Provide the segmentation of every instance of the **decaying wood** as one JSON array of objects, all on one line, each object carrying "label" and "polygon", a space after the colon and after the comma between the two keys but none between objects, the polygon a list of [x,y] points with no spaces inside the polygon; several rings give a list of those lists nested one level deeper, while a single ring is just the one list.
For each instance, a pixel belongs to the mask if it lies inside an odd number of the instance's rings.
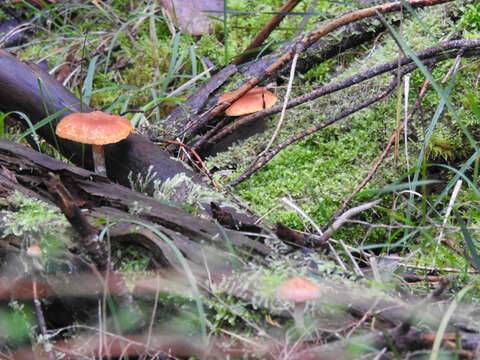
[{"label": "decaying wood", "polygon": [[[61,112],[52,123],[52,127],[45,125],[36,131],[41,137],[54,146],[59,145],[59,151],[66,157],[76,164],[82,165],[82,146],[77,143],[61,139],[55,136],[54,131],[58,119],[72,112],[80,112],[80,100],[38,66],[24,64],[6,51],[0,50],[0,108],[3,112],[18,111],[24,113],[34,125],[49,115]],[[178,162],[171,159],[168,153],[146,139],[139,135],[133,134],[120,143],[105,146],[105,154],[108,177],[114,181],[128,186],[128,173],[145,173],[150,166],[156,174],[157,178],[163,181],[180,173],[185,173],[195,181],[200,182],[198,176]],[[85,168],[93,169],[91,146],[85,146]],[[83,112],[89,112],[94,110],[88,106],[83,104]],[[45,103],[47,108],[43,108]]]},{"label": "decaying wood", "polygon": [[107,271],[111,270],[111,264],[108,260],[108,253],[105,247],[105,244],[100,241],[97,230],[87,221],[80,208],[73,199],[70,193],[61,182],[60,178],[52,173],[49,173],[49,178],[43,179],[43,183],[46,185],[47,189],[56,201],[56,203],[63,213],[78,235],[76,238],[80,248],[84,249],[93,261],[97,268],[101,271]]},{"label": "decaying wood", "polygon": [[[87,251],[88,255],[100,272],[95,271],[104,282],[95,281],[97,288],[103,289],[103,282],[119,302],[120,306],[139,316],[141,312],[131,294],[126,287],[123,277],[114,271],[105,247],[105,241],[101,242],[99,238],[100,228],[95,228],[90,224],[107,221],[108,230],[107,235],[111,242],[127,242],[145,248],[154,262],[183,271],[189,270],[199,278],[207,277],[207,268],[211,276],[219,276],[225,272],[229,272],[242,266],[242,260],[237,255],[241,254],[248,257],[257,254],[262,258],[269,252],[267,247],[236,232],[223,228],[214,222],[189,213],[183,209],[162,203],[117,184],[113,184],[105,178],[89,171],[72,166],[5,139],[0,139],[0,191],[4,194],[16,190],[54,204],[60,207],[79,236],[76,240],[77,248],[81,251]],[[77,320],[91,317],[91,308],[97,303],[90,301],[93,294],[99,295],[103,292],[88,292],[81,297],[73,297],[62,298],[68,279],[60,276],[53,282],[49,283],[52,293],[58,296],[71,315],[75,315]],[[235,253],[231,249],[233,244]]]},{"label": "decaying wood", "polygon": [[[67,114],[81,110],[79,99],[38,66],[23,63],[7,52],[0,50],[0,110],[4,112],[18,111],[24,113],[34,125],[51,114],[59,114],[50,125],[45,125],[36,130],[38,135],[60,151],[67,158],[76,164],[82,166],[82,146],[77,143],[55,137],[54,131],[57,121]],[[182,173],[195,184],[201,184],[208,188],[199,175],[178,161],[170,157],[169,153],[142,136],[132,133],[128,138],[118,143],[104,146],[108,177],[113,181],[126,186],[130,186],[129,175],[150,174],[152,179],[147,185],[145,191],[151,194],[154,190],[154,184],[156,180],[162,183]],[[248,223],[256,220],[228,205],[228,211],[241,222]],[[83,166],[88,169],[93,169],[91,146],[85,145],[84,162]],[[188,185],[180,183],[176,188],[176,194],[189,194]],[[82,109],[85,113],[94,110],[85,104]],[[23,118],[17,116],[18,122],[23,122],[24,128],[28,128]],[[210,212],[209,203],[201,204],[206,211]],[[32,146],[36,147],[32,140]]]},{"label": "decaying wood", "polygon": [[[175,244],[191,263],[203,267],[206,255],[216,254],[216,258],[230,259],[234,255],[227,252],[228,242],[234,245],[238,251],[246,253],[252,252],[265,256],[269,249],[262,244],[246,237],[235,231],[224,229],[210,220],[193,215],[178,207],[171,206],[148,197],[117,184],[112,183],[105,178],[89,171],[69,165],[5,139],[0,139],[0,166],[14,174],[16,182],[0,173],[0,186],[8,190],[28,188],[26,193],[56,204],[59,197],[44,185],[44,181],[50,178],[52,173],[56,174],[72,195],[72,201],[83,204],[84,213],[89,220],[106,219],[110,222],[119,222],[119,224],[111,227],[109,231],[111,236],[125,237],[143,244],[149,243],[150,248],[164,249],[162,263],[165,258],[171,265],[178,267],[179,261],[162,242],[158,235],[153,236],[152,231],[147,228],[156,229],[167,236]],[[142,227],[139,222],[146,224],[140,232]],[[207,244],[211,244],[214,248],[209,249]]]}]

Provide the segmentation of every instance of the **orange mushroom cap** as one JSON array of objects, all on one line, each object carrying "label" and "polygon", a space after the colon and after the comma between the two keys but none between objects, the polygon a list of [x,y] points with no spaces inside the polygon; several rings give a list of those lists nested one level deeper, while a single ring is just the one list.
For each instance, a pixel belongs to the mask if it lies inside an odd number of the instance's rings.
[{"label": "orange mushroom cap", "polygon": [[42,251],[40,247],[38,245],[34,244],[34,245],[29,246],[27,250],[27,255],[31,256],[32,257],[39,257],[42,255]]},{"label": "orange mushroom cap", "polygon": [[[277,97],[273,93],[262,87],[257,87],[251,89],[245,94],[236,101],[227,109],[225,113],[229,116],[240,116],[252,113],[257,112],[270,107],[274,105],[277,101]],[[226,100],[233,94],[238,91],[233,91],[224,94],[218,99],[217,103],[220,103]]]},{"label": "orange mushroom cap", "polygon": [[107,114],[100,111],[85,113],[73,113],[68,115],[61,119],[57,126],[56,131],[57,136],[66,139],[86,144],[100,145],[104,145],[118,142],[126,138],[131,133],[135,132],[134,128],[129,120],[123,117],[116,115]]},{"label": "orange mushroom cap", "polygon": [[291,301],[297,303],[302,303],[314,299],[318,297],[320,293],[319,287],[308,280],[304,278],[299,277],[295,277],[283,283],[279,288],[277,292],[278,296],[288,301]]}]

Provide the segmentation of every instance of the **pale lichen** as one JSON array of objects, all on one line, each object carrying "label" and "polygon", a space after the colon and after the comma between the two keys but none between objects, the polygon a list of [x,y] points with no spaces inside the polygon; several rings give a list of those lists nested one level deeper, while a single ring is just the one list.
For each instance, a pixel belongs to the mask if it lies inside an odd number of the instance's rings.
[{"label": "pale lichen", "polygon": [[162,183],[158,182],[154,184],[155,191],[154,189],[153,197],[158,200],[171,201],[192,206],[199,208],[204,208],[205,204],[209,204],[211,202],[220,202],[223,204],[227,203],[231,206],[237,208],[233,203],[225,200],[225,195],[214,190],[203,184],[195,183],[186,173],[179,173],[172,177]]},{"label": "pale lichen", "polygon": [[[227,195],[219,191],[214,190],[205,184],[195,182],[190,176],[185,173],[179,173],[164,181],[155,178],[157,173],[153,171],[152,165],[145,174],[136,174],[130,173],[128,177],[131,188],[139,192],[147,194],[149,188],[153,188],[152,197],[157,200],[176,203],[194,207],[199,209],[203,209],[212,202],[217,202],[235,209],[240,213],[244,213],[244,211],[232,201],[229,201]],[[142,211],[142,207],[134,203],[134,211],[137,213]]]},{"label": "pale lichen", "polygon": [[27,196],[19,191],[15,191],[6,198],[13,209],[3,212],[3,227],[2,237],[13,235],[19,237],[25,236],[34,238],[53,231],[55,232],[65,230],[70,226],[65,218],[58,209],[40,200]]},{"label": "pale lichen", "polygon": [[52,255],[60,248],[64,248],[71,245],[71,239],[72,233],[70,225],[58,208],[35,198],[30,197],[19,191],[13,191],[7,198],[10,208],[2,212],[3,218],[2,224],[0,225],[1,237],[15,236],[20,239],[25,246],[36,244],[40,245],[43,251],[47,256]]}]

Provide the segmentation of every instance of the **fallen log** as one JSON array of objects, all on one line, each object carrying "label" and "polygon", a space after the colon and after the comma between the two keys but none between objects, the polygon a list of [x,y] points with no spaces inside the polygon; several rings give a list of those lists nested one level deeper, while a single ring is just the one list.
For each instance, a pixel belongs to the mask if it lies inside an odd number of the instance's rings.
[{"label": "fallen log", "polygon": [[[72,162],[87,169],[93,169],[91,146],[86,144],[82,162],[82,146],[77,143],[61,139],[55,136],[54,130],[58,121],[67,114],[80,111],[89,112],[95,110],[86,105],[80,106],[80,100],[42,69],[34,64],[25,64],[6,51],[0,49],[0,111],[7,112],[20,112],[26,115],[30,121],[34,125],[51,115],[57,114],[50,124],[46,124],[37,129],[36,133]],[[183,203],[191,194],[194,187],[201,187],[214,193],[217,197],[215,201],[220,202],[224,210],[228,211],[242,223],[253,223],[255,219],[242,213],[223,195],[212,189],[202,180],[201,176],[171,157],[169,153],[142,136],[132,133],[128,138],[118,143],[104,146],[107,174],[110,180],[129,187],[131,179],[150,177],[143,191],[151,195],[155,190],[155,184],[163,184],[169,180],[173,182],[172,200]],[[200,198],[196,203],[211,214],[210,205],[210,199],[203,202]],[[28,128],[23,118],[18,116],[18,121],[23,123],[23,128]]]},{"label": "fallen log", "polygon": [[167,236],[189,261],[193,265],[204,267],[205,254],[230,262],[234,254],[230,253],[229,245],[246,254],[254,253],[263,257],[269,252],[267,247],[244,236],[239,232],[223,228],[212,221],[190,213],[178,206],[169,205],[114,183],[103,177],[89,171],[67,164],[5,139],[0,139],[0,166],[3,170],[0,174],[0,187],[7,191],[19,190],[29,195],[54,204],[58,202],[57,196],[45,183],[54,173],[71,193],[74,202],[82,204],[83,213],[92,224],[100,218],[116,224],[110,227],[110,236],[126,239],[130,242],[137,242],[160,256],[159,263],[165,263],[165,259],[172,266],[179,267],[179,262],[172,252],[151,229],[156,229]]},{"label": "fallen log", "polygon": [[[72,242],[79,253],[87,253],[95,267],[85,267],[85,260],[70,252],[67,248],[55,255],[49,254],[49,263],[67,264],[68,274],[91,276],[88,285],[96,284],[95,288],[77,297],[61,295],[69,288],[67,278],[61,274],[62,270],[47,282],[54,299],[58,299],[68,314],[58,319],[58,326],[65,326],[68,322],[89,319],[97,314],[93,309],[97,306],[97,297],[103,293],[105,285],[119,302],[119,306],[132,314],[137,327],[144,325],[137,303],[126,287],[123,277],[113,268],[106,244],[125,243],[144,249],[153,263],[160,267],[172,268],[192,280],[219,277],[223,274],[242,268],[245,259],[255,257],[260,264],[269,251],[266,246],[235,231],[223,228],[217,223],[188,212],[182,208],[158,201],[120,185],[112,183],[106,178],[90,171],[67,164],[2,137],[0,141],[0,198],[2,206],[8,205],[7,195],[17,191],[60,207],[77,234]],[[22,258],[17,248],[8,246],[11,240],[17,247],[25,247],[25,241],[14,235],[0,242],[0,256],[9,258],[9,267],[17,280],[22,277],[21,272],[15,273],[14,268],[21,269]],[[4,288],[3,296],[20,291],[25,287],[15,286],[15,289]],[[44,309],[50,314],[58,309],[47,304]],[[0,221],[0,234],[4,233],[4,224]],[[91,224],[103,224],[97,228]],[[13,250],[17,255],[8,254]],[[35,241],[40,241],[39,237],[35,236]],[[12,267],[12,260],[17,266]],[[101,271],[90,271],[95,268]]]},{"label": "fallen log", "polygon": [[[48,116],[63,111],[52,122],[39,128],[36,132],[50,144],[54,146],[58,143],[60,152],[78,166],[82,164],[82,145],[56,137],[53,131],[58,120],[69,113],[80,112],[81,108],[79,99],[38,66],[21,62],[8,52],[0,49],[0,110],[4,112],[18,111],[24,113],[34,125]],[[184,173],[195,182],[201,183],[199,176],[177,161],[173,160],[167,152],[141,136],[133,134],[122,142],[105,146],[105,156],[108,177],[113,181],[128,186],[128,176],[130,172],[134,174],[144,174],[151,166],[151,171],[162,182],[180,173]],[[85,146],[84,168],[93,169],[91,146]],[[82,112],[90,112],[95,110],[84,104]]]}]

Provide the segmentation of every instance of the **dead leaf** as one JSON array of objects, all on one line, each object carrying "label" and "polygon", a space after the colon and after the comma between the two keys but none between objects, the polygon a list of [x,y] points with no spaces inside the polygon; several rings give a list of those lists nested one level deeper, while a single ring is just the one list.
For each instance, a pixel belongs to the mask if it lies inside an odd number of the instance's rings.
[{"label": "dead leaf", "polygon": [[196,36],[211,32],[210,23],[213,20],[207,16],[218,16],[223,15],[220,13],[213,13],[205,12],[206,10],[223,11],[223,0],[159,0],[162,5],[166,10],[169,16],[179,27],[183,31]]},{"label": "dead leaf", "polygon": [[68,77],[73,70],[71,66],[69,64],[65,63],[58,67],[58,68],[55,73],[56,77],[56,80],[61,83]]}]

